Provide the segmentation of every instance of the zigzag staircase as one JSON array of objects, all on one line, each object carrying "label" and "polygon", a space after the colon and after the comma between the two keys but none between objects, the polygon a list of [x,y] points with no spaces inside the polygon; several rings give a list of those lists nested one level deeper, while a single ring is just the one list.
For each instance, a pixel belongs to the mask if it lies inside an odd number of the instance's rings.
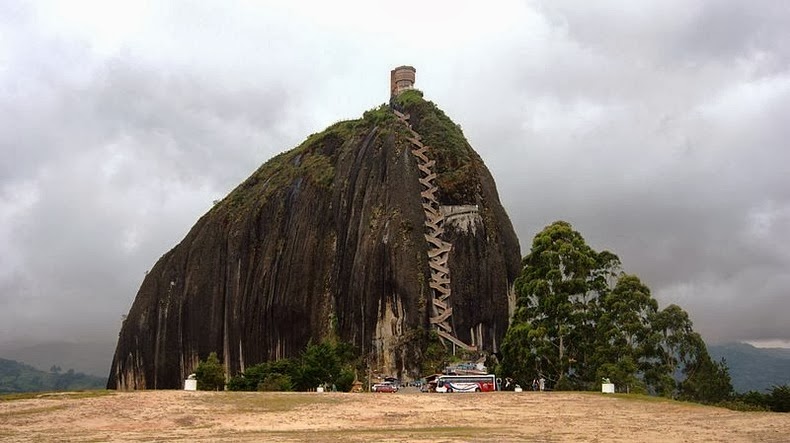
[{"label": "zigzag staircase", "polygon": [[411,128],[408,115],[393,109],[394,113],[401,122],[405,124],[411,135],[407,139],[412,145],[411,153],[416,157],[418,167],[422,174],[419,181],[425,188],[421,193],[423,210],[424,208],[426,232],[425,239],[429,243],[428,258],[431,271],[431,277],[429,285],[432,291],[432,311],[433,315],[430,319],[430,323],[435,326],[438,334],[443,340],[468,351],[476,351],[478,346],[465,344],[455,335],[451,324],[452,308],[449,301],[451,294],[449,267],[447,263],[452,244],[441,239],[445,217],[435,196],[438,188],[433,182],[437,175],[431,171],[436,162],[428,157],[430,147],[421,142],[421,136]]}]

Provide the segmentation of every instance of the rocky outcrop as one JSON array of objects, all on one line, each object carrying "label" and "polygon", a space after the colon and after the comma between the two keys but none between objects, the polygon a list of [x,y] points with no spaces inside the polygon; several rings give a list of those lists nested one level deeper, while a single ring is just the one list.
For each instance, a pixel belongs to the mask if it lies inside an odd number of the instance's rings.
[{"label": "rocky outcrop", "polygon": [[[406,377],[416,376],[425,343],[415,332],[428,330],[436,316],[423,199],[423,173],[411,151],[413,135],[388,107],[366,112],[362,119],[337,123],[321,133],[310,136],[303,144],[270,160],[203,216],[177,246],[162,256],[146,276],[120,332],[107,387],[125,389],[178,388],[202,358],[216,351],[231,375],[263,361],[298,355],[308,342],[332,336],[354,344],[376,369]],[[442,112],[415,90],[402,94],[393,105],[411,115],[410,125],[433,150],[437,205],[445,212],[441,240],[453,245],[445,260],[451,278],[450,323],[454,336],[482,351],[495,351],[508,326],[513,281],[520,270],[520,250],[512,226],[499,201],[492,177],[459,130]]]}]

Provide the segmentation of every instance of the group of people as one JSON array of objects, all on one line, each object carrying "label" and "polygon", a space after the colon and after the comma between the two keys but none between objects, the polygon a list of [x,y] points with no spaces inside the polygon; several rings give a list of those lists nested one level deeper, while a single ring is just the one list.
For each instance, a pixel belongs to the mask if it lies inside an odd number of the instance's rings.
[{"label": "group of people", "polygon": [[[541,377],[533,379],[531,387],[533,391],[544,391],[546,386],[544,377],[540,376]],[[515,384],[513,379],[507,376],[504,380],[504,385],[501,389],[506,391],[513,390],[521,387],[517,384]]]}]

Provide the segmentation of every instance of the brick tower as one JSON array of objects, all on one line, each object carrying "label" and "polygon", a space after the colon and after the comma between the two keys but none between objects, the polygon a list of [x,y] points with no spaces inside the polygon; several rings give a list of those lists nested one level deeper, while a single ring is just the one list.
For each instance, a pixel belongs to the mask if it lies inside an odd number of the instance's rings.
[{"label": "brick tower", "polygon": [[391,87],[390,91],[392,97],[399,95],[403,91],[413,88],[415,81],[416,71],[414,67],[405,65],[396,68],[391,71]]}]

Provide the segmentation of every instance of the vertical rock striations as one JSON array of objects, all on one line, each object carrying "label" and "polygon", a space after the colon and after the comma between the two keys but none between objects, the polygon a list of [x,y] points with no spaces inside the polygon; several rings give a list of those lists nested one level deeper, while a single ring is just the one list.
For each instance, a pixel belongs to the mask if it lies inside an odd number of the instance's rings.
[{"label": "vertical rock striations", "polygon": [[[507,328],[512,297],[512,284],[520,268],[520,251],[513,228],[498,199],[493,178],[455,124],[415,89],[394,98],[393,106],[410,115],[411,131],[388,107],[366,112],[362,119],[340,122],[309,138],[298,147],[268,161],[199,220],[182,241],[159,260],[145,278],[121,330],[107,387],[127,389],[179,388],[188,374],[211,352],[217,352],[230,375],[263,361],[298,355],[309,341],[333,336],[354,344],[379,370],[416,377],[425,343],[419,333],[443,321],[458,341],[484,351],[495,351]],[[425,170],[434,189],[431,215],[441,222],[434,247],[426,241]],[[413,129],[432,150],[429,167],[412,153]],[[436,263],[430,262],[437,256],[451,280],[434,299]],[[442,312],[433,309],[443,290],[450,295]]]}]

